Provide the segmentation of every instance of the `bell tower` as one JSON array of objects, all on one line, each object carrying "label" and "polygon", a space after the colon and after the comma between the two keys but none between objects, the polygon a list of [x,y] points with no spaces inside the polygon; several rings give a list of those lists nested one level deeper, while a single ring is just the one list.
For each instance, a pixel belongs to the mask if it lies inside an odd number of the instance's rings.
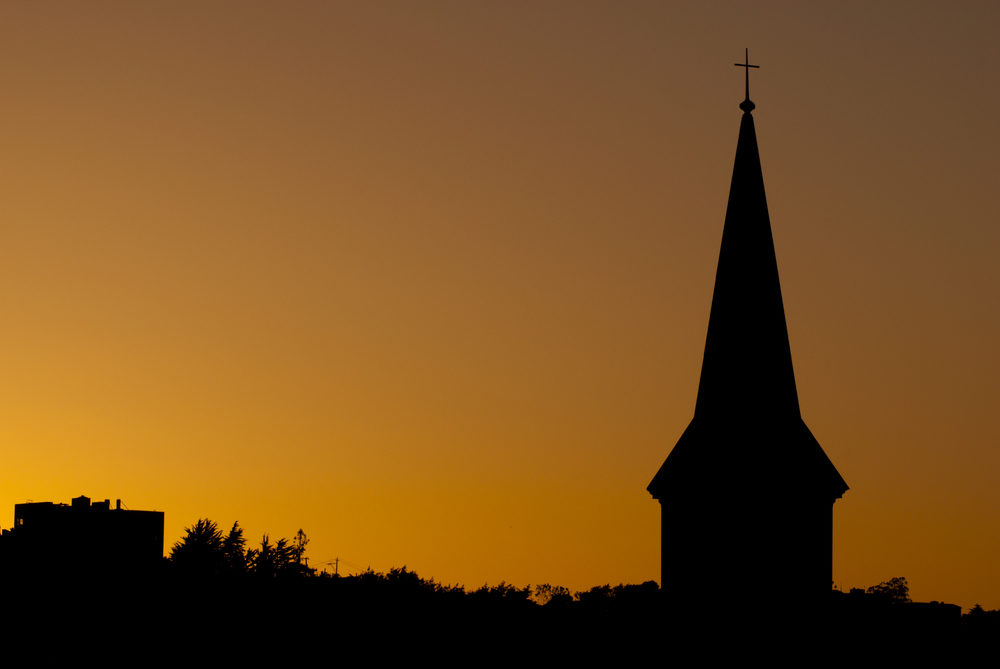
[{"label": "bell tower", "polygon": [[772,592],[785,599],[819,601],[832,587],[832,507],[849,487],[801,418],[753,116],[754,104],[749,98],[749,69],[758,67],[745,62],[747,77],[732,180],[724,226],[694,417],[646,489],[661,504],[662,586],[667,596],[679,602],[699,602],[707,598],[731,600],[735,591]]}]

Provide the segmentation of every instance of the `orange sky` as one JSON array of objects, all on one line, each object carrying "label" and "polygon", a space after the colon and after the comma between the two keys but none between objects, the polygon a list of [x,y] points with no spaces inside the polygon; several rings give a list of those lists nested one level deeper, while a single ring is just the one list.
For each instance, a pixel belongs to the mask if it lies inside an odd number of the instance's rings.
[{"label": "orange sky", "polygon": [[658,506],[644,488],[692,416],[738,126],[744,73],[733,65],[750,46],[755,115],[803,416],[852,489],[835,506],[835,581],[845,589],[906,575],[914,597],[1000,608],[1000,454],[997,447],[1000,209],[997,196],[999,11],[994,3],[838,3],[822,10],[802,3],[523,2],[67,3],[10,3],[0,10],[0,438],[4,446],[0,503],[119,497],[131,508],[165,510],[167,547],[198,517],[241,522],[251,535],[309,533],[313,565],[340,556],[342,568],[406,566],[447,583],[560,583],[574,589],[659,578]]}]

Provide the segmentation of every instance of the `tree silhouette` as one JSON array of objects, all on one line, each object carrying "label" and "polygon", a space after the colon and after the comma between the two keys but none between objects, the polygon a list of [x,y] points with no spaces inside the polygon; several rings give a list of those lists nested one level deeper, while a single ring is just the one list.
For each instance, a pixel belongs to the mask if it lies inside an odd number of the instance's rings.
[{"label": "tree silhouette", "polygon": [[[268,535],[264,533],[259,548],[247,551],[246,560],[249,572],[260,578],[271,578],[301,573],[297,559],[301,559],[304,548],[304,542],[301,547],[301,552],[296,553],[296,547],[283,537],[272,544]],[[307,542],[303,532],[302,539]]]},{"label": "tree silhouette", "polygon": [[223,554],[226,570],[232,574],[245,574],[247,570],[246,541],[243,534],[243,530],[236,521],[233,525],[229,533],[222,542],[221,550]]},{"label": "tree silhouette", "polygon": [[534,596],[536,601],[541,605],[546,606],[565,606],[573,603],[573,597],[568,588],[561,586],[554,586],[547,583],[535,586]]},{"label": "tree silhouette", "polygon": [[273,554],[274,575],[284,575],[293,570],[290,567],[294,564],[291,545],[286,538],[282,537],[275,544]]},{"label": "tree silhouette", "polygon": [[306,545],[310,542],[305,532],[300,528],[293,539],[291,546],[291,558],[292,564],[289,566],[296,571],[299,575],[313,575],[316,571],[308,567],[308,560],[305,556]]},{"label": "tree silhouette", "polygon": [[901,604],[910,602],[908,583],[905,577],[895,577],[887,581],[883,582],[877,585],[867,588],[866,594],[890,603],[897,603]]},{"label": "tree silhouette", "polygon": [[201,576],[213,576],[218,574],[223,570],[225,563],[223,551],[223,536],[216,523],[207,519],[199,519],[194,525],[185,529],[185,536],[173,545],[169,559],[181,571]]},{"label": "tree silhouette", "polygon": [[268,535],[264,533],[259,548],[249,549],[246,554],[246,560],[250,573],[258,576],[269,575],[273,574],[273,552],[274,548],[269,539]]},{"label": "tree silhouette", "polygon": [[309,540],[303,530],[300,528],[296,534],[292,542],[292,555],[296,564],[301,564],[303,560],[306,545],[308,544]]},{"label": "tree silhouette", "polygon": [[530,598],[532,590],[530,586],[520,588],[502,581],[496,586],[485,585],[475,591],[468,593],[468,598],[471,603],[486,610],[494,612],[503,611],[522,611],[537,605]]}]

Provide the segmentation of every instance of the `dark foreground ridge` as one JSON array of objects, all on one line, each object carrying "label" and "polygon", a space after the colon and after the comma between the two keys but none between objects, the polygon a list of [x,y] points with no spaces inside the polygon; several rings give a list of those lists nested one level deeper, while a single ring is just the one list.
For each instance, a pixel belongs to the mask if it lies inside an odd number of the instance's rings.
[{"label": "dark foreground ridge", "polygon": [[676,607],[653,581],[635,585],[601,586],[572,594],[563,588],[546,585],[520,588],[503,583],[473,589],[444,585],[403,568],[346,575],[319,574],[293,561],[264,572],[253,566],[242,572],[181,564],[177,554],[151,572],[120,577],[106,572],[92,578],[37,574],[25,579],[6,571],[8,610],[18,611],[21,636],[35,634],[57,622],[79,639],[105,639],[113,629],[116,646],[125,654],[152,647],[247,657],[334,645],[337,649],[370,652],[387,644],[427,655],[448,651],[514,654],[609,652],[643,656],[656,653],[664,645],[685,646],[718,640],[757,639],[759,652],[802,647],[868,649],[885,645],[902,648],[971,647],[994,642],[1000,632],[1000,612],[977,609],[964,615],[956,604],[908,602],[879,586],[847,593],[832,591],[825,606],[809,610],[764,608],[755,611],[755,592],[741,593],[738,600],[695,611]]},{"label": "dark foreground ridge", "polygon": [[[291,540],[264,538],[250,547],[237,522],[226,532],[205,518],[190,526],[166,557],[152,562],[139,551],[131,564],[112,557],[122,539],[110,543],[111,554],[95,543],[89,544],[90,555],[80,564],[60,562],[29,547],[41,535],[22,531],[28,521],[0,538],[0,557],[7,610],[17,614],[12,624],[17,637],[53,652],[69,649],[146,657],[152,649],[179,650],[207,658],[244,661],[303,650],[381,653],[394,649],[428,657],[482,653],[519,658],[562,658],[600,653],[621,657],[654,657],[666,645],[687,647],[722,639],[756,644],[756,652],[791,651],[795,647],[857,649],[883,643],[972,647],[989,642],[1000,633],[1000,612],[977,609],[964,615],[956,604],[910,602],[906,579],[894,579],[865,590],[831,591],[822,605],[804,609],[795,593],[734,591],[726,601],[706,600],[697,605],[670,599],[653,581],[635,585],[600,586],[576,593],[548,584],[521,588],[504,583],[471,589],[423,578],[404,567],[381,573],[370,570],[350,575],[323,574],[308,566],[306,534],[300,530]],[[60,629],[59,645],[45,646],[54,628]],[[774,607],[775,600],[787,602],[786,608]]]}]

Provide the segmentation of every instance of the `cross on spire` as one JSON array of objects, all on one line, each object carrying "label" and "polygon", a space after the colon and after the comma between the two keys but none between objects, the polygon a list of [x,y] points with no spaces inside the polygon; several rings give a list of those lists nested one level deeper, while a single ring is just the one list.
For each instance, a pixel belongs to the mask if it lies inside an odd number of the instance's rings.
[{"label": "cross on spire", "polygon": [[746,82],[746,87],[745,100],[740,104],[740,108],[747,113],[751,112],[756,107],[749,97],[749,68],[758,68],[761,66],[749,64],[748,47],[745,51],[745,64],[736,63],[733,65],[745,68]]}]

